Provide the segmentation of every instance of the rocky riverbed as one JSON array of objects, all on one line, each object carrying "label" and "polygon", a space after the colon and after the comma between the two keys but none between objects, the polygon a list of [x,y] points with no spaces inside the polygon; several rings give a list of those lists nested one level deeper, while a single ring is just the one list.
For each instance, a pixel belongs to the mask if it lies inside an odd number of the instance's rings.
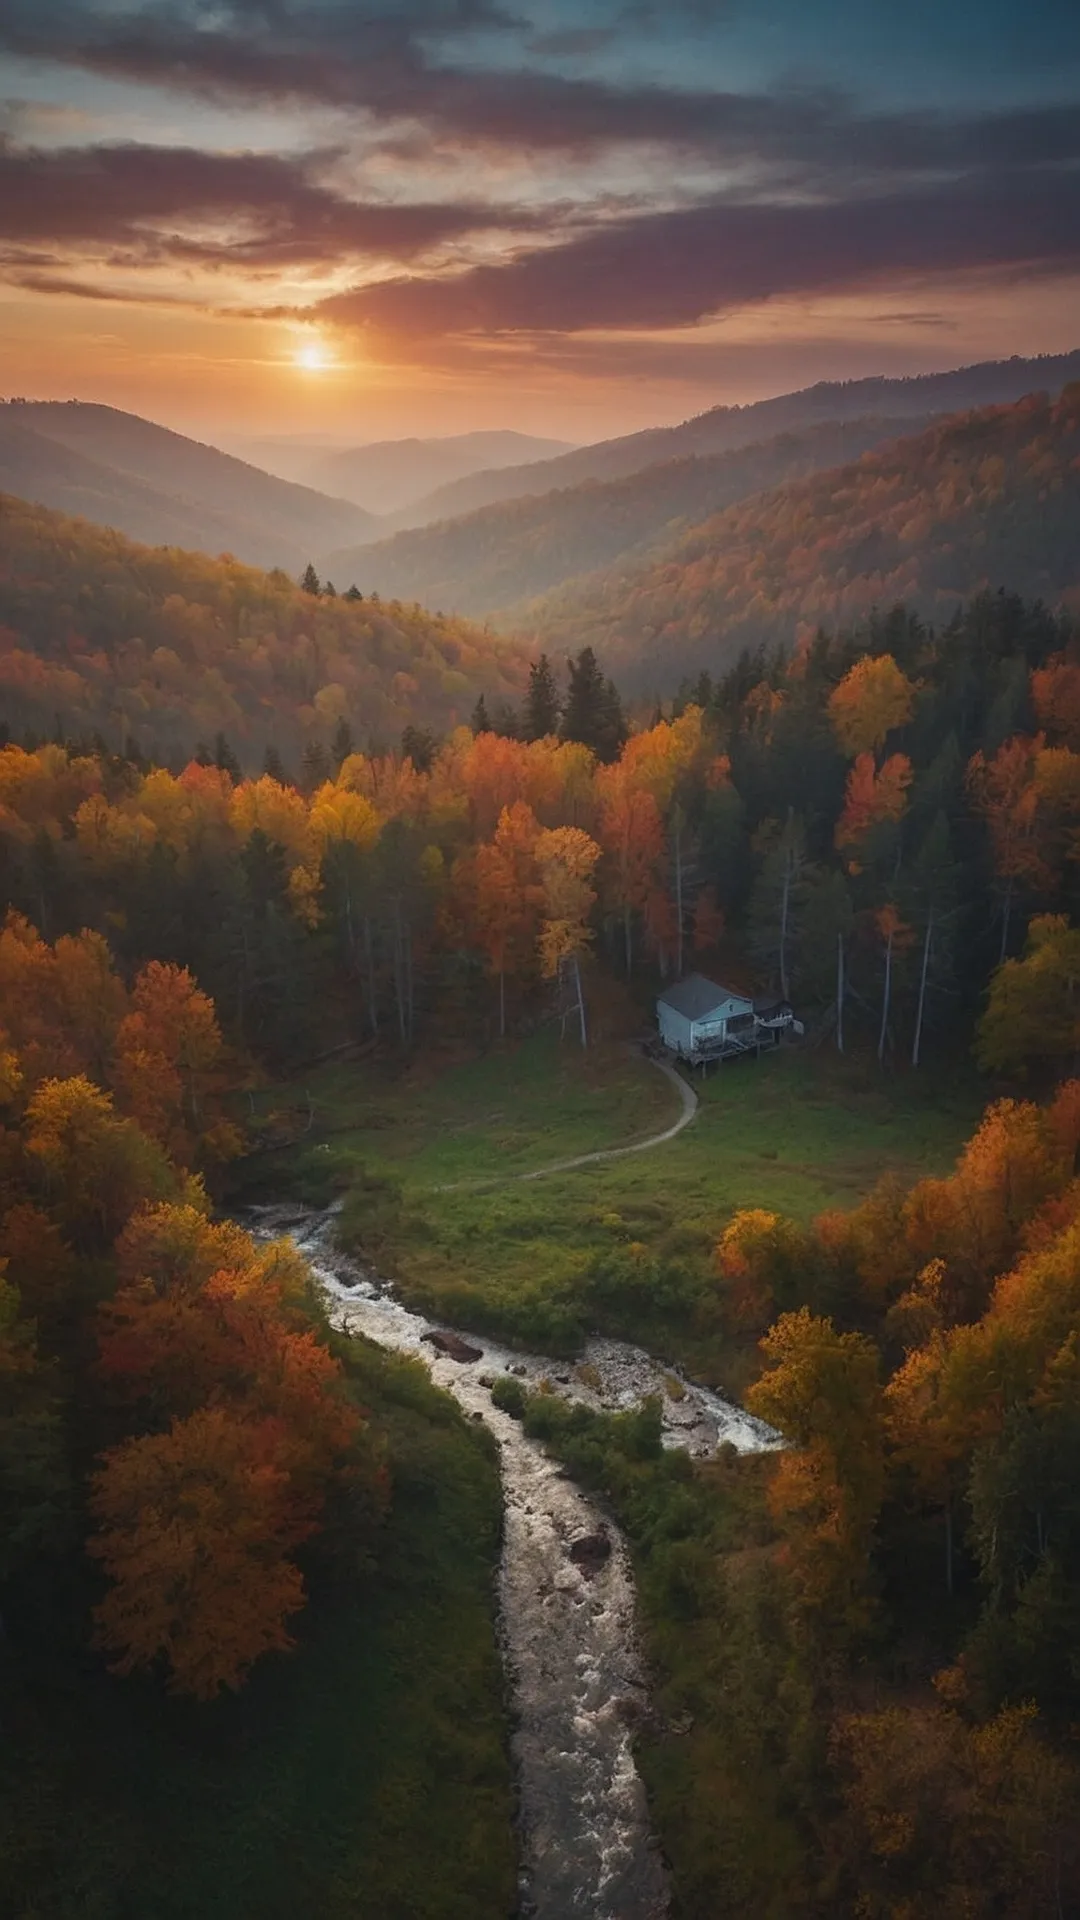
[{"label": "rocky riverbed", "polygon": [[607,1411],[633,1408],[653,1394],[662,1401],[664,1442],[705,1458],[726,1442],[747,1453],[780,1444],[770,1428],[632,1346],[602,1338],[590,1341],[575,1365],[503,1347],[481,1336],[441,1327],[404,1307],[384,1281],[335,1247],[333,1215],[266,1207],[248,1221],[262,1237],[289,1234],[309,1259],[337,1323],[382,1345],[423,1358],[437,1383],[491,1430],[498,1444],[506,1516],[499,1579],[500,1635],[515,1723],[512,1745],[518,1783],[521,1865],[520,1912],[537,1920],[662,1920],[669,1910],[667,1881],[633,1755],[632,1730],[648,1712],[647,1687],[635,1631],[635,1596],[628,1552],[617,1528],[491,1398],[491,1382],[502,1373]]}]

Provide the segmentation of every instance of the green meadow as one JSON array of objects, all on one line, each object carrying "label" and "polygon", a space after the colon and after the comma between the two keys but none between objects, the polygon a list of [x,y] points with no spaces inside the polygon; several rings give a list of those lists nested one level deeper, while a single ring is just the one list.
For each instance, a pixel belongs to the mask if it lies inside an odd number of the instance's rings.
[{"label": "green meadow", "polygon": [[[393,1277],[411,1303],[464,1326],[569,1352],[592,1325],[641,1337],[662,1332],[667,1351],[721,1377],[724,1365],[701,1326],[715,1240],[734,1209],[760,1206],[805,1219],[824,1209],[855,1204],[887,1172],[910,1181],[949,1168],[987,1096],[969,1073],[881,1073],[875,1062],[796,1047],[726,1066],[696,1084],[701,1106],[692,1124],[672,1140],[643,1152],[526,1181],[514,1177],[577,1154],[623,1146],[669,1127],[680,1113],[677,1092],[652,1064],[630,1048],[613,1044],[589,1052],[543,1034],[518,1046],[442,1066],[426,1061],[399,1075],[339,1065],[275,1095],[278,1110],[309,1129],[298,1143],[263,1157],[260,1179],[271,1190],[274,1167],[285,1191],[316,1201],[344,1192],[343,1236]],[[619,1284],[595,1286],[596,1267],[625,1256],[645,1252],[644,1274],[660,1273],[654,1299],[618,1300]]]}]

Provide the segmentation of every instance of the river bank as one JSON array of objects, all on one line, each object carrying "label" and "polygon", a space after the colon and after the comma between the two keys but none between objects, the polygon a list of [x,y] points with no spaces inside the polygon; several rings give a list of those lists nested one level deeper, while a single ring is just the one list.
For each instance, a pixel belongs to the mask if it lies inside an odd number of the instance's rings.
[{"label": "river bank", "polygon": [[257,1231],[266,1236],[288,1233],[309,1260],[338,1325],[393,1350],[424,1357],[435,1382],[492,1432],[499,1448],[505,1519],[499,1579],[500,1634],[515,1723],[512,1745],[518,1783],[521,1862],[520,1911],[539,1920],[565,1920],[578,1913],[594,1920],[660,1920],[669,1910],[669,1886],[634,1757],[633,1730],[651,1711],[637,1634],[633,1577],[626,1542],[612,1521],[492,1399],[491,1388],[501,1377],[583,1407],[623,1412],[658,1398],[665,1446],[705,1459],[726,1444],[747,1453],[776,1445],[770,1429],[640,1350],[613,1340],[591,1340],[575,1365],[517,1351],[468,1333],[453,1336],[403,1305],[379,1277],[335,1246],[335,1213],[263,1206],[250,1217]]}]

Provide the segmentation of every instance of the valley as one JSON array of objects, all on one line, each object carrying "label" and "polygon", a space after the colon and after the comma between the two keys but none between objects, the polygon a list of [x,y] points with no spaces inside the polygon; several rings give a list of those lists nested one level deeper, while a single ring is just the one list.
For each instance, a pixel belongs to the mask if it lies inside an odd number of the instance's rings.
[{"label": "valley", "polygon": [[[378,539],[365,504],[310,491],[109,408],[7,405],[0,458],[82,511],[0,494],[0,1681],[13,1741],[1,1761],[0,1908],[17,1920],[326,1913],[333,1920],[742,1920],[742,1915],[1055,1919],[1076,1904],[1077,1385],[1080,708],[1078,395],[1068,357],[814,389],[516,467],[513,434],[367,444],[318,470],[404,517],[419,473],[498,454],[506,467],[460,469],[442,492],[520,487],[462,516]],[[782,1044],[674,1055],[657,1038],[658,999],[694,978],[701,1005]],[[264,541],[262,565],[198,550],[227,525]]]}]

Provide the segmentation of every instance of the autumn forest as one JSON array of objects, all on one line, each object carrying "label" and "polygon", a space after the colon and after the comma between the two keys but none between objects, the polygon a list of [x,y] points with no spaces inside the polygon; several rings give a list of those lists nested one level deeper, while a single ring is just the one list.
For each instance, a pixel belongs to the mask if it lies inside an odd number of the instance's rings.
[{"label": "autumn forest", "polygon": [[[128,536],[36,501],[0,495],[0,1616],[0,1911],[16,1920],[224,1919],[501,1920],[537,1907],[530,1701],[513,1664],[515,1473],[524,1462],[588,1513],[538,1597],[614,1620],[632,1691],[587,1700],[588,1740],[634,1779],[634,1819],[604,1803],[639,1906],[616,1919],[1058,1920],[1080,1911],[1080,998],[1080,576],[1076,562],[1077,387],[941,418],[928,391],[895,418],[850,413],[670,461],[496,499],[462,516],[273,571]],[[694,973],[789,1019],[785,1044],[704,1073],[659,1049],[656,997]],[[686,1421],[711,1406],[709,1445]]]}]

